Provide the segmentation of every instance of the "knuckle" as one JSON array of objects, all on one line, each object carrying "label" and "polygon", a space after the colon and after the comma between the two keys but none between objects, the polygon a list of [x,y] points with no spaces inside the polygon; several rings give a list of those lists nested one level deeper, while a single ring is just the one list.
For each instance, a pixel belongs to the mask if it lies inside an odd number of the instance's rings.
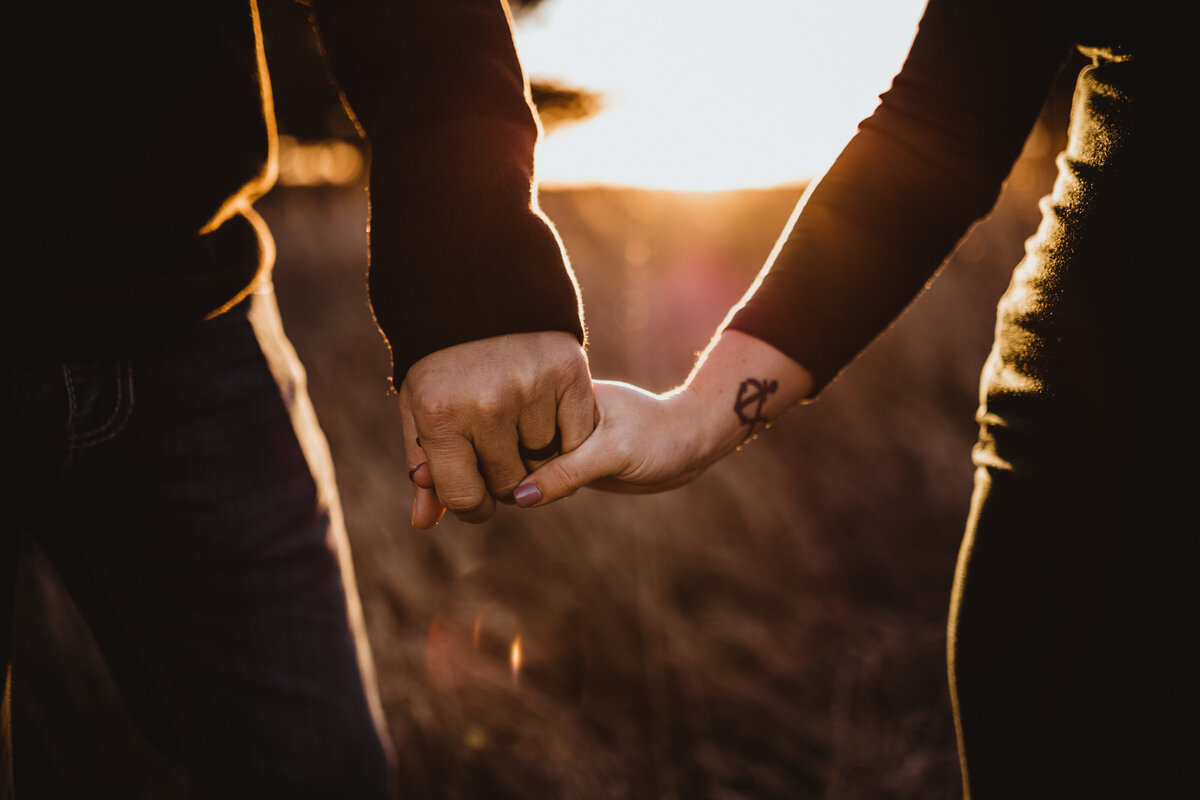
[{"label": "knuckle", "polygon": [[468,515],[475,513],[484,508],[487,500],[486,495],[474,492],[449,492],[438,496],[443,505],[457,516]]},{"label": "knuckle", "polygon": [[528,364],[514,375],[515,390],[519,393],[523,401],[527,403],[532,401],[548,392],[553,392],[552,380],[548,380],[545,364],[540,361]]},{"label": "knuckle", "polygon": [[561,394],[563,398],[569,405],[569,409],[581,417],[586,416],[591,420],[594,410],[594,399],[591,378],[586,371],[581,374],[574,375],[563,381]]},{"label": "knuckle", "polygon": [[526,394],[532,392],[539,382],[545,369],[545,362],[541,356],[536,354],[531,357],[523,359],[509,367],[508,378],[514,390]]},{"label": "knuckle", "polygon": [[505,458],[507,459],[498,459],[481,464],[484,479],[489,495],[494,498],[507,497],[520,483],[527,474],[524,463]]},{"label": "knuckle", "polygon": [[491,484],[490,488],[494,497],[509,497],[519,485],[526,475],[522,474],[520,475],[508,475],[502,476]]},{"label": "knuckle", "polygon": [[434,472],[443,473],[455,471],[460,460],[456,451],[456,442],[462,436],[453,421],[448,419],[425,420],[419,427],[418,434],[421,449]]},{"label": "knuckle", "polygon": [[582,475],[580,471],[569,465],[558,463],[553,463],[547,466],[555,483],[567,490],[572,491],[582,485]]},{"label": "knuckle", "polygon": [[493,516],[494,512],[494,506],[490,505],[485,505],[467,511],[453,512],[458,519],[464,522],[475,524],[485,522]]},{"label": "knuckle", "polygon": [[443,387],[436,386],[424,386],[412,392],[412,406],[414,413],[424,419],[433,421],[444,420],[452,416],[455,408],[455,399],[452,394]]},{"label": "knuckle", "polygon": [[[491,495],[496,496],[497,490],[507,486],[513,482],[518,470],[507,464],[502,466],[492,465],[485,470],[485,481]],[[524,477],[523,472],[520,477]],[[520,478],[515,478],[518,482]]]},{"label": "knuckle", "polygon": [[552,369],[552,374],[559,385],[565,388],[578,388],[587,378],[587,369],[578,359],[561,357],[555,360]]},{"label": "knuckle", "polygon": [[494,388],[480,390],[473,399],[473,407],[480,416],[487,418],[494,418],[503,414],[508,404],[505,392]]}]

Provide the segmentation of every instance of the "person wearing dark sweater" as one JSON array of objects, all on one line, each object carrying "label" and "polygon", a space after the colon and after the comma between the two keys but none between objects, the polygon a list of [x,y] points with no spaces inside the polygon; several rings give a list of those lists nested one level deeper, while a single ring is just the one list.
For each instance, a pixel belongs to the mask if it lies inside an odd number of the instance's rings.
[{"label": "person wearing dark sweater", "polygon": [[716,335],[684,385],[660,397],[620,384],[597,383],[598,428],[584,446],[536,470],[515,492],[519,506],[545,505],[590,482],[609,489],[641,492],[669,488],[693,478],[800,400],[812,398],[917,295],[967,229],[990,209],[1072,44],[1092,60],[1078,77],[1067,146],[1042,222],[998,307],[995,344],[982,373],[975,491],[951,601],[948,654],[965,792],[972,798],[1181,797],[1200,794],[1196,734],[1196,653],[1199,516],[1189,498],[1196,475],[1191,383],[1200,331],[1197,309],[1197,160],[1194,154],[1200,99],[1188,60],[1197,35],[1196,16],[1181,3],[930,0],[904,66],[877,107],[823,177],[807,190],[767,267]]},{"label": "person wearing dark sweater", "polygon": [[[204,797],[384,797],[390,781],[387,740],[329,460],[293,352],[282,334],[271,290],[272,239],[252,205],[275,181],[277,140],[257,0],[199,3],[19,4],[6,14],[10,41],[4,53],[10,203],[3,216],[5,381],[0,399],[0,450],[6,482],[0,545],[0,656],[6,664],[18,535],[30,534],[51,558],[89,623],[135,720],[152,743],[179,759]],[[471,522],[485,519],[527,472],[528,453],[552,441],[567,452],[592,431],[594,410],[577,288],[555,232],[538,210],[533,187],[533,149],[539,134],[502,0],[445,0],[405,4],[375,0],[316,0],[310,3],[331,72],[370,147],[370,300],[390,346],[410,464],[426,464],[439,489],[417,487],[413,524],[430,527],[446,508]],[[10,786],[10,760],[0,756],[0,787]]]}]

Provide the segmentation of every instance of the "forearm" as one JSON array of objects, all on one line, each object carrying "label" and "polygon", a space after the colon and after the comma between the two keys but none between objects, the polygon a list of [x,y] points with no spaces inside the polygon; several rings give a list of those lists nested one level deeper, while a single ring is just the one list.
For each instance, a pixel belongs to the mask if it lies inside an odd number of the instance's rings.
[{"label": "forearm", "polygon": [[883,330],[921,290],[971,225],[989,211],[1035,120],[1071,41],[1063,4],[1018,0],[998,4],[984,0],[930,0],[907,60],[877,108],[796,210],[757,288],[730,321],[730,326],[772,343],[808,368],[817,393]]},{"label": "forearm", "polygon": [[724,330],[718,334],[698,360],[685,384],[676,391],[679,401],[687,407],[695,433],[693,458],[698,469],[702,470],[747,442],[810,394],[814,382],[805,368],[770,344],[737,330]]},{"label": "forearm", "polygon": [[584,332],[577,288],[555,232],[537,208],[533,180],[533,158],[538,129],[502,0],[444,0],[402,3],[385,0],[313,0],[313,7],[332,75],[369,140],[372,149],[370,183],[370,295],[376,319],[393,348],[395,384],[400,385],[409,367],[430,353],[467,342],[516,333],[564,330],[583,342]]}]

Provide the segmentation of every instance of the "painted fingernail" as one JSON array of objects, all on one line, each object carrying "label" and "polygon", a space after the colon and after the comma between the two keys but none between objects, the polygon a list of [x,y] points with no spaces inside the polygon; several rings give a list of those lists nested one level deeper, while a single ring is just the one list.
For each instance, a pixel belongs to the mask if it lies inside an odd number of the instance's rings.
[{"label": "painted fingernail", "polygon": [[539,487],[535,484],[527,484],[517,488],[513,493],[513,497],[517,505],[523,508],[528,507],[533,505],[542,499],[542,493]]}]

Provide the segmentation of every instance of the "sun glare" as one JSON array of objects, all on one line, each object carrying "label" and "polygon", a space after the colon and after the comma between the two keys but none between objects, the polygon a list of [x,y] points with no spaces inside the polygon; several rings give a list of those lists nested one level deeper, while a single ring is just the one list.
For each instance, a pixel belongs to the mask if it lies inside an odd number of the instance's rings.
[{"label": "sun glare", "polygon": [[904,59],[924,3],[916,0],[737,0],[605,0],[550,0],[517,20],[516,39],[528,75],[599,93],[604,107],[593,117],[547,134],[538,151],[538,176],[544,186],[599,184],[682,190],[713,190],[770,186],[805,181],[823,170],[873,107]]}]

